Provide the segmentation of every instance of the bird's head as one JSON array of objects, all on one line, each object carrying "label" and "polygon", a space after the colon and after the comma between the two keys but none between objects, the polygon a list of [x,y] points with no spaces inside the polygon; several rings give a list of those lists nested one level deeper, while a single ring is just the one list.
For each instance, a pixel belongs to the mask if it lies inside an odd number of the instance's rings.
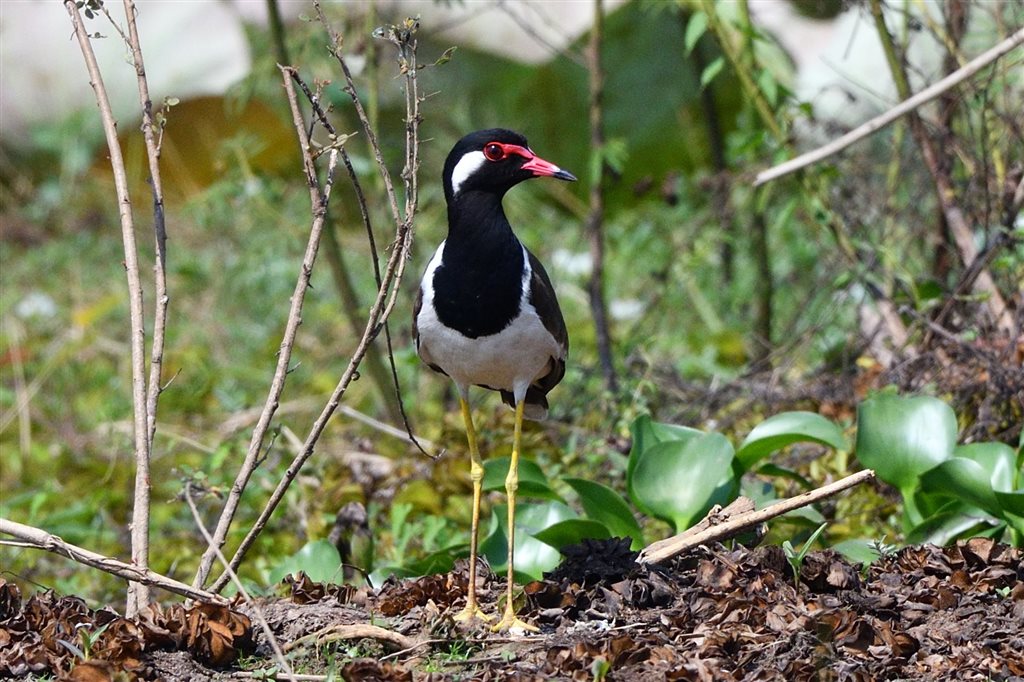
[{"label": "bird's head", "polygon": [[465,136],[454,146],[446,161],[444,169],[444,187],[446,199],[449,203],[463,192],[470,191],[481,191],[501,195],[518,183],[533,177],[548,176],[573,182],[577,178],[569,172],[539,157],[529,148],[526,138],[515,132],[503,129],[488,129],[475,132]]}]

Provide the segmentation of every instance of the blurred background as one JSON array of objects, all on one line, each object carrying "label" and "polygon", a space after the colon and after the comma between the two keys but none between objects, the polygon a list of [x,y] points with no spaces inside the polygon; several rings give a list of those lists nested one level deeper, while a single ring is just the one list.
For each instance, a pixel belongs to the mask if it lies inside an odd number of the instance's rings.
[{"label": "blurred background", "polygon": [[[442,457],[436,463],[376,423],[402,428],[381,337],[305,468],[242,569],[257,589],[277,581],[308,542],[347,533],[372,537],[373,549],[349,560],[365,568],[408,567],[441,551],[458,557],[468,538],[469,476],[461,423],[450,382],[421,366],[410,341],[409,314],[422,267],[447,230],[440,172],[448,150],[465,132],[498,125],[523,132],[537,154],[577,174],[580,183],[530,182],[507,195],[506,210],[522,241],[549,266],[573,340],[566,380],[552,395],[552,421],[528,426],[524,450],[552,481],[577,475],[623,491],[631,423],[640,414],[742,438],[756,422],[783,409],[809,409],[849,427],[857,400],[883,385],[935,393],[953,402],[965,435],[1018,443],[1023,389],[989,366],[1020,370],[1024,226],[1014,197],[1023,173],[1022,50],[924,110],[987,268],[1006,303],[1006,329],[979,294],[944,223],[933,182],[906,125],[897,124],[803,174],[754,192],[753,173],[837,136],[901,100],[866,4],[819,0],[708,3],[631,0],[605,1],[601,40],[604,142],[592,143],[589,58],[596,5],[582,1],[381,2],[325,3],[395,178],[404,157],[404,97],[392,45],[372,38],[374,28],[418,16],[421,107],[420,209],[412,258],[390,326],[401,392],[414,432]],[[153,100],[164,121],[162,169],[166,194],[170,304],[165,373],[153,459],[153,569],[189,583],[203,546],[187,508],[175,498],[187,477],[223,493],[233,480],[269,385],[310,223],[309,198],[276,62],[293,64],[308,83],[321,82],[337,130],[355,133],[359,126],[323,29],[306,1],[141,1],[138,20]],[[128,317],[116,200],[99,117],[67,12],[53,0],[5,0],[0,7],[0,515],[44,529],[102,553],[126,558],[133,478]],[[348,362],[376,291],[369,248],[351,186],[339,181],[331,200],[329,225],[306,302],[287,385],[262,465],[246,491],[228,546],[238,543],[294,455]],[[1012,0],[998,3],[891,2],[885,10],[915,92],[1024,26],[1024,4]],[[152,211],[133,70],[117,32],[102,13],[88,20],[128,161],[148,314],[152,311]],[[118,581],[40,552],[0,548],[6,576],[107,602],[122,591]],[[894,496],[879,488],[859,491],[830,514],[832,538],[898,535]],[[382,184],[362,133],[345,146],[369,195],[377,246],[385,249],[394,237]],[[485,455],[507,455],[512,417],[493,395],[479,391],[473,401]],[[847,473],[848,459],[810,446],[789,451],[787,465],[814,482]],[[590,296],[596,223],[604,246],[603,287],[610,352],[602,363]],[[347,527],[337,530],[335,514],[355,502],[366,511]],[[743,49],[739,68],[722,53],[719,34]],[[605,209],[595,224],[590,189],[600,181]],[[649,541],[672,532],[663,521],[644,519]],[[211,526],[222,503],[214,494],[202,503]],[[740,73],[753,78],[762,102],[746,97]],[[771,480],[780,495],[798,489],[785,477]],[[124,21],[120,3],[106,3],[115,21]]]}]

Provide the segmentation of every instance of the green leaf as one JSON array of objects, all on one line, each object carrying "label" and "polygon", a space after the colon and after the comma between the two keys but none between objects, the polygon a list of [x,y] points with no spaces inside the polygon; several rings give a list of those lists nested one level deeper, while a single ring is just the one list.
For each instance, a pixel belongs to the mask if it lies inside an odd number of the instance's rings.
[{"label": "green leaf", "polygon": [[646,506],[636,493],[633,486],[634,473],[638,462],[645,452],[656,444],[667,441],[686,441],[703,435],[702,431],[690,427],[654,422],[649,415],[643,415],[635,419],[631,427],[632,445],[627,466],[627,491],[635,506],[646,515],[653,516],[654,512]]},{"label": "green leaf", "polygon": [[578,495],[587,517],[604,525],[613,536],[632,538],[631,548],[636,549],[644,546],[642,531],[627,503],[619,494],[607,486],[594,482],[576,478],[563,478],[565,482],[573,488]]},{"label": "green leaf", "polygon": [[879,554],[873,542],[869,540],[861,538],[845,540],[832,545],[832,549],[838,552],[850,561],[854,563],[867,564],[871,564],[879,558]]},{"label": "green leaf", "polygon": [[280,583],[285,576],[304,571],[310,579],[316,582],[331,582],[340,584],[343,580],[340,557],[337,548],[326,540],[322,539],[307,543],[295,553],[285,559],[270,571],[269,578],[271,584]]},{"label": "green leaf", "polygon": [[937,495],[943,495],[964,501],[981,508],[997,517],[1002,515],[1002,508],[993,491],[990,474],[977,462],[960,457],[953,457],[921,475],[920,484],[922,489]]},{"label": "green leaf", "polygon": [[533,534],[534,538],[559,550],[559,552],[567,546],[577,544],[583,540],[591,538],[604,539],[611,537],[609,530],[605,525],[597,521],[589,519],[570,519],[553,524],[545,529]]},{"label": "green leaf", "polygon": [[[545,571],[553,570],[560,563],[560,553],[553,547],[536,539],[533,535],[561,521],[576,518],[576,513],[564,503],[554,501],[540,503],[516,504],[515,565],[516,572],[530,579],[540,579]],[[495,573],[507,569],[507,505],[497,505],[493,511],[491,524],[494,531],[480,544],[480,554],[486,557]]]},{"label": "green leaf", "polygon": [[702,35],[706,32],[708,24],[708,16],[702,12],[698,12],[691,15],[686,25],[684,40],[684,55],[689,56]]},{"label": "green leaf", "polygon": [[996,490],[994,494],[1004,512],[1018,516],[1024,516],[1024,490],[1019,490],[1008,492]]},{"label": "green leaf", "polygon": [[849,446],[839,427],[819,414],[808,412],[796,411],[780,413],[758,424],[749,434],[736,454],[737,459],[744,470],[749,470],[756,461],[790,444],[797,442],[816,442],[840,450],[848,450]]},{"label": "green leaf", "polygon": [[795,482],[805,489],[808,490],[815,488],[814,484],[805,477],[794,470],[769,463],[767,463],[757,468],[757,473],[763,476],[769,476],[777,478],[783,478],[791,480]]},{"label": "green leaf", "polygon": [[1021,475],[1016,466],[1016,453],[1011,447],[999,442],[977,443],[962,445],[955,448],[953,456],[968,459],[977,463],[990,474],[990,483],[993,490],[1008,492],[1013,490],[1017,486],[1018,478]]},{"label": "green leaf", "polygon": [[864,401],[858,407],[857,457],[864,466],[874,469],[879,478],[899,488],[906,498],[914,488],[920,475],[951,457],[956,440],[957,424],[955,415],[950,407],[940,400],[927,396],[908,398],[884,394]]},{"label": "green leaf", "polygon": [[[518,483],[517,496],[562,501],[562,497],[552,489],[540,466],[533,461],[520,457],[518,467]],[[510,455],[491,459],[484,461],[484,477],[481,485],[485,491],[505,489],[505,481],[511,461]]]},{"label": "green leaf", "polygon": [[683,441],[666,441],[655,445],[644,451],[635,468],[631,494],[636,504],[650,509],[653,514],[673,524],[677,530],[685,529],[698,519],[714,504],[727,504],[735,495],[739,483],[732,473],[733,447],[722,434],[710,433]]},{"label": "green leaf", "polygon": [[725,62],[724,57],[720,56],[710,63],[702,72],[700,78],[700,85],[702,89],[708,85],[723,69]]}]

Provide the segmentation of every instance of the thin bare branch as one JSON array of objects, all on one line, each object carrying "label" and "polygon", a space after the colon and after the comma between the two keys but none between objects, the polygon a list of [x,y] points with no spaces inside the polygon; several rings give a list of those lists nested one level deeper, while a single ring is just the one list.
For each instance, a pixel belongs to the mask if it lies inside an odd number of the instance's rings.
[{"label": "thin bare branch", "polygon": [[146,569],[111,558],[66,542],[61,538],[46,531],[2,518],[0,518],[0,532],[22,540],[35,548],[63,556],[77,563],[85,565],[139,584],[155,587],[190,599],[226,605],[227,600],[216,594],[192,587],[186,584]]},{"label": "thin bare branch", "polygon": [[608,152],[604,131],[604,104],[605,75],[602,57],[604,14],[602,0],[593,0],[593,21],[587,53],[590,98],[589,113],[591,144],[591,154],[599,157],[596,163],[592,163],[593,175],[590,179],[589,210],[586,224],[592,267],[588,286],[589,302],[596,335],[598,355],[606,389],[613,393],[617,391],[617,380],[612,351],[612,339],[604,287],[604,264],[605,242],[604,235],[605,195],[609,166],[607,159]]},{"label": "thin bare branch", "polygon": [[128,40],[136,72],[141,109],[143,118],[141,127],[145,141],[153,199],[155,247],[156,256],[154,266],[155,296],[153,338],[147,394],[147,436],[151,453],[157,424],[156,417],[158,400],[162,390],[162,368],[169,298],[166,280],[166,240],[165,212],[160,164],[160,148],[157,136],[159,127],[154,121],[153,110],[137,26],[134,0],[123,0],[128,24]]},{"label": "thin bare branch", "polygon": [[[143,572],[148,568],[149,534],[150,475],[149,470],[150,454],[145,371],[145,331],[143,315],[143,296],[134,231],[134,225],[126,172],[115,121],[99,67],[82,17],[74,0],[64,0],[64,4],[73,22],[75,34],[83,55],[99,109],[106,138],[117,196],[125,257],[124,264],[127,278],[130,316],[130,336],[136,472],[131,530],[133,563]],[[126,613],[130,618],[149,603],[148,589],[144,583],[130,583]]]},{"label": "thin bare branch", "polygon": [[[357,369],[369,346],[380,332],[395,304],[412,242],[413,226],[417,200],[415,180],[418,168],[418,141],[419,101],[415,88],[416,74],[414,28],[410,26],[402,41],[408,46],[403,71],[407,86],[407,135],[406,166],[403,172],[406,184],[406,214],[403,218],[398,211],[397,198],[375,136],[359,100],[349,71],[339,50],[335,54],[345,73],[348,84],[346,90],[356,103],[362,124],[372,147],[392,206],[396,229],[396,237],[376,299],[370,310],[365,330],[340,380],[306,438],[302,449],[293,459],[255,523],[241,543],[230,563],[231,567],[236,570],[270,518],[303,465],[313,453],[316,444],[356,373]],[[300,140],[305,137],[303,121],[291,80],[286,78],[285,86]],[[213,586],[215,591],[226,585],[227,576],[222,574]],[[301,144],[305,164],[310,162],[308,144]],[[314,2],[322,21],[326,24],[319,3]],[[331,157],[332,168],[337,159],[338,152],[334,150]],[[338,36],[328,29],[337,46]]]},{"label": "thin bare branch", "polygon": [[[264,440],[279,403],[287,377],[292,350],[301,318],[302,308],[313,270],[326,217],[328,203],[338,157],[337,148],[330,152],[326,183],[321,191],[311,153],[311,145],[305,130],[304,122],[295,102],[293,107],[303,160],[303,167],[310,194],[313,218],[306,249],[291,301],[291,305],[279,351],[277,365],[263,410],[254,429],[244,461],[229,492],[213,535],[214,543],[204,552],[193,585],[202,586],[208,577],[217,550],[223,546],[243,492],[252,474],[258,466]],[[295,100],[291,79],[292,69],[281,66],[281,71],[290,102]],[[217,583],[222,587],[227,582],[225,573]]]},{"label": "thin bare branch", "polygon": [[659,563],[697,546],[734,537],[773,518],[833,496],[842,491],[873,479],[875,475],[874,470],[865,470],[789,499],[783,500],[757,511],[743,511],[751,508],[750,501],[741,498],[725,509],[714,510],[701,522],[694,527],[667,539],[653,543],[642,550],[637,561],[643,563]]},{"label": "thin bare branch", "polygon": [[998,44],[939,81],[837,139],[816,149],[757,174],[753,184],[757,186],[779,178],[816,163],[836,154],[847,147],[879,130],[966,80],[1019,45],[1024,44],[1024,27]]}]

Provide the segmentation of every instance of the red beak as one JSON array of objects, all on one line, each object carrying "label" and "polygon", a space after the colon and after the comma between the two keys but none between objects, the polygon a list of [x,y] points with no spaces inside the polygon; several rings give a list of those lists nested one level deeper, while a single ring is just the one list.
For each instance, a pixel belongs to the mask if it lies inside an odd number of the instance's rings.
[{"label": "red beak", "polygon": [[576,181],[577,179],[573,174],[533,154],[520,168],[530,171],[536,176],[548,176],[568,181]]}]

